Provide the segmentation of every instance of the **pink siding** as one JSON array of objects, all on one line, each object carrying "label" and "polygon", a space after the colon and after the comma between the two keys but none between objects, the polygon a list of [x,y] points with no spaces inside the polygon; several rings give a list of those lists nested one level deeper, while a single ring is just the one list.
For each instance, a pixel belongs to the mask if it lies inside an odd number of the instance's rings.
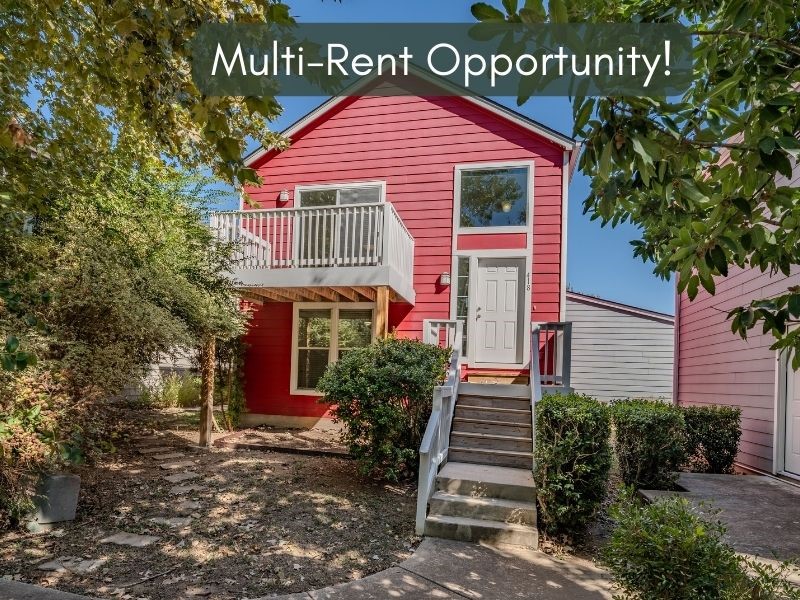
[{"label": "pink siding", "polygon": [[742,464],[767,471],[772,471],[777,352],[769,349],[774,340],[770,335],[760,334],[760,326],[744,340],[730,331],[730,323],[726,318],[729,311],[738,306],[747,304],[752,299],[769,297],[784,292],[789,285],[800,285],[800,271],[790,277],[772,277],[757,270],[736,269],[726,278],[718,278],[715,297],[703,292],[691,303],[685,295],[678,298],[679,326],[677,365],[677,396],[679,404],[715,404],[737,406],[742,409],[742,437],[738,459]]},{"label": "pink siding", "polygon": [[[292,198],[286,206],[293,206],[295,185],[374,181],[386,181],[386,193],[415,239],[414,285],[416,293],[416,305],[392,304],[390,311],[390,326],[403,336],[421,337],[423,318],[450,318],[450,288],[437,285],[440,273],[451,270],[454,180],[454,166],[461,163],[534,160],[534,241],[532,277],[534,305],[530,310],[533,321],[558,320],[561,287],[562,149],[555,144],[459,97],[361,96],[344,101],[295,136],[289,149],[266,156],[256,167],[265,181],[262,188],[247,190],[262,208],[275,208],[279,191],[287,188]],[[279,383],[285,392],[270,391],[271,414],[299,414],[300,397],[288,397],[288,365]],[[290,339],[284,337],[282,346],[267,346],[258,336],[266,334],[252,332],[252,358],[267,367],[277,353],[288,355]],[[518,239],[504,235],[480,247],[506,248],[520,247]],[[254,328],[273,327],[275,319],[256,321]],[[264,395],[256,384],[247,384],[251,394]],[[290,324],[292,314],[280,314],[280,320]]]},{"label": "pink siding", "polygon": [[[773,472],[773,448],[775,417],[777,352],[769,349],[774,340],[770,335],[760,334],[760,325],[744,340],[731,332],[728,312],[738,306],[748,305],[751,300],[770,297],[783,293],[792,285],[800,285],[800,268],[793,269],[790,277],[769,275],[757,269],[744,270],[733,268],[728,277],[716,279],[716,294],[712,296],[702,290],[692,303],[685,295],[678,298],[676,309],[678,333],[676,360],[676,397],[679,404],[721,404],[740,407],[742,411],[742,436],[738,461],[747,466],[769,472]],[[800,168],[795,166],[791,181],[781,176],[777,181],[778,185],[800,186]]]}]

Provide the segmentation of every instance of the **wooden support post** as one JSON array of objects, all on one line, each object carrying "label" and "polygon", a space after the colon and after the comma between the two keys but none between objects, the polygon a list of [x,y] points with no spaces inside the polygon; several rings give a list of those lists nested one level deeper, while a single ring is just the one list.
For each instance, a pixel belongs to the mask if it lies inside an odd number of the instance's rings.
[{"label": "wooden support post", "polygon": [[388,334],[388,322],[389,300],[389,290],[388,286],[377,286],[376,303],[376,335],[381,338],[385,338]]},{"label": "wooden support post", "polygon": [[200,354],[201,388],[201,400],[199,445],[205,447],[211,447],[211,436],[213,424],[213,407],[214,387],[215,365],[216,358],[215,353],[215,337],[212,335],[206,338],[203,342]]}]

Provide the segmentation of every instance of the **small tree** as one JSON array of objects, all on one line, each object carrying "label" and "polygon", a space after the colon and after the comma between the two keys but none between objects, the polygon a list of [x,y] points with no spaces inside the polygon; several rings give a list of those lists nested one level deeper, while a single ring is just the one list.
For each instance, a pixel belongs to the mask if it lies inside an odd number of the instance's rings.
[{"label": "small tree", "polygon": [[444,380],[450,351],[415,340],[391,337],[375,341],[370,347],[348,350],[338,362],[329,365],[317,388],[325,395],[323,401],[332,405],[332,412],[336,421],[345,424],[343,439],[358,462],[361,474],[395,480],[413,475],[418,469],[418,451],[431,411],[433,388]]}]

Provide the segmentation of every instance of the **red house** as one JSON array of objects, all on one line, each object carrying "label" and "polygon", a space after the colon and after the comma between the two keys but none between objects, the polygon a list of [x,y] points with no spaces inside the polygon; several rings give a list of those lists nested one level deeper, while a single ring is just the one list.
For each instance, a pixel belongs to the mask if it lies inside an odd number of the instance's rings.
[{"label": "red house", "polygon": [[367,345],[375,337],[389,333],[422,339],[426,321],[464,322],[463,379],[498,378],[503,381],[528,381],[531,322],[563,322],[565,306],[566,216],[568,179],[577,153],[574,140],[487,99],[454,96],[446,83],[420,73],[428,87],[424,95],[389,95],[391,86],[401,85],[387,78],[364,78],[345,96],[334,97],[283,132],[292,142],[286,151],[259,149],[246,159],[264,180],[263,187],[246,190],[259,206],[215,215],[214,224],[223,237],[243,242],[242,259],[234,274],[244,296],[256,304],[246,341],[249,345],[245,369],[248,424],[265,423],[287,426],[310,426],[327,412],[314,387],[327,365],[352,348]]}]

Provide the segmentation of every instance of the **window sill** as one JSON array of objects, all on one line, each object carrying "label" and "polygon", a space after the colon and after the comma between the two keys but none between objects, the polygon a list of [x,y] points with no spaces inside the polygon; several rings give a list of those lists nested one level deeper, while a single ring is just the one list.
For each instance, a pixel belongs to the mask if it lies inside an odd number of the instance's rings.
[{"label": "window sill", "polygon": [[514,234],[527,233],[530,227],[526,226],[498,226],[476,227],[459,227],[457,230],[458,235],[470,235],[493,234],[498,234],[503,233]]}]

